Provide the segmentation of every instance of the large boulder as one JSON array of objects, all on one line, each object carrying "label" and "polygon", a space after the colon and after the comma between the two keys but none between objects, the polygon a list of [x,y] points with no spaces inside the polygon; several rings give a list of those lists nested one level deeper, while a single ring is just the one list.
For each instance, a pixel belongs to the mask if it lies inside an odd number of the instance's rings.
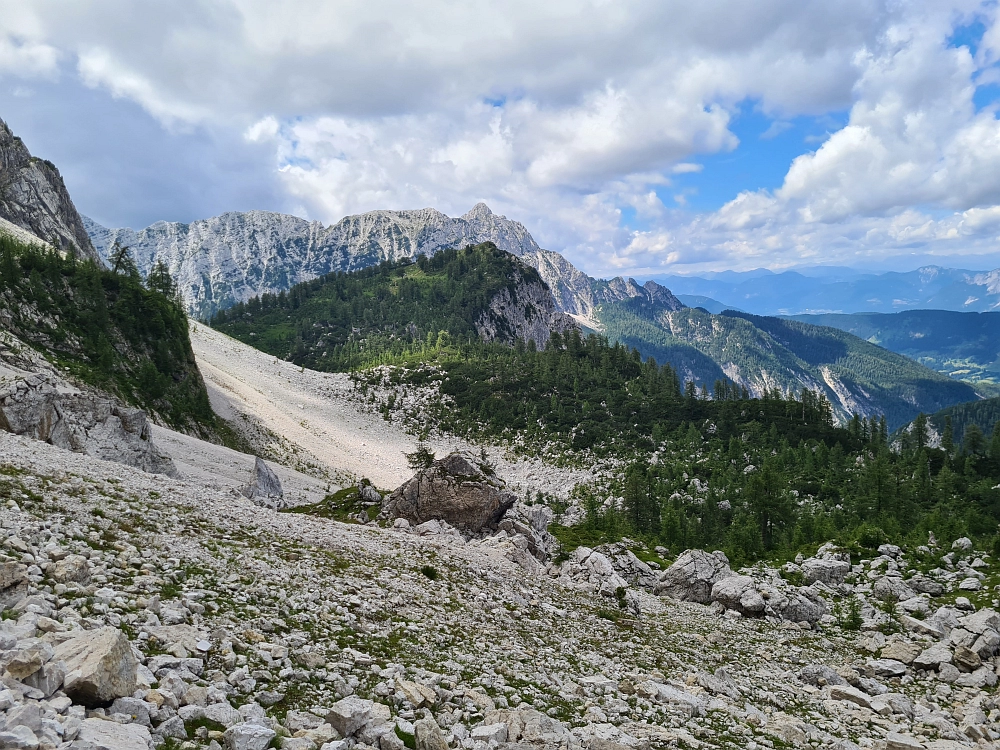
[{"label": "large boulder", "polygon": [[828,585],[837,585],[843,583],[851,567],[849,563],[838,559],[831,559],[809,558],[802,562],[801,569],[805,581],[810,584],[818,581]]},{"label": "large boulder", "polygon": [[727,609],[736,611],[745,616],[754,617],[763,615],[765,610],[765,601],[757,589],[754,581],[750,576],[738,575],[731,575],[718,580],[711,589],[711,601],[720,603]]},{"label": "large boulder", "polygon": [[64,449],[123,464],[148,472],[180,477],[170,457],[160,451],[152,441],[150,424],[144,411],[126,407],[115,399],[99,393],[79,390],[54,373],[43,372],[30,375],[4,386],[0,394],[0,428],[13,433],[45,442]]},{"label": "large boulder", "polygon": [[811,624],[818,622],[827,612],[827,605],[817,592],[810,587],[765,587],[763,592],[767,597],[766,613],[790,621],[799,623],[804,622]]},{"label": "large boulder", "polygon": [[492,467],[469,452],[456,451],[434,462],[398,488],[384,501],[380,517],[385,520],[403,518],[415,526],[432,519],[442,520],[464,532],[474,534],[495,526],[516,501],[516,496],[507,490],[504,482],[494,475]]},{"label": "large boulder", "polygon": [[57,583],[67,583],[74,582],[84,584],[90,583],[90,570],[87,559],[81,555],[70,555],[63,559],[49,564],[46,568],[46,575]]},{"label": "large boulder", "polygon": [[55,647],[55,659],[63,661],[67,667],[63,689],[74,702],[93,707],[110,702],[119,697],[131,696],[136,690],[137,662],[128,639],[120,630],[108,626],[92,631],[83,631]]},{"label": "large boulder", "polygon": [[261,458],[255,457],[254,473],[251,483],[242,492],[246,497],[259,506],[279,510],[287,506],[280,480],[270,467]]},{"label": "large boulder", "polygon": [[665,595],[675,599],[706,604],[710,603],[713,586],[721,579],[735,575],[729,566],[728,559],[721,551],[710,553],[700,550],[687,550],[662,574],[654,590],[657,595]]},{"label": "large boulder", "polygon": [[90,718],[83,721],[80,726],[78,740],[85,747],[89,747],[95,750],[148,750],[152,745],[152,739],[149,729],[138,724],[123,724],[96,718]]}]

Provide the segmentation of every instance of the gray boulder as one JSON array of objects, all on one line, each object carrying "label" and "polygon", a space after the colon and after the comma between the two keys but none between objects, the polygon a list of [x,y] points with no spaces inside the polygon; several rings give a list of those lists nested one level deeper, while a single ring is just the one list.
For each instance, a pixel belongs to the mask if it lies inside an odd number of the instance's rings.
[{"label": "gray boulder", "polygon": [[940,669],[941,665],[951,663],[953,656],[951,651],[947,644],[943,643],[937,643],[924,650],[913,660],[912,665],[915,669],[930,670],[935,670]]},{"label": "gray boulder", "polygon": [[356,696],[350,696],[335,702],[325,718],[327,723],[334,727],[343,737],[350,737],[371,721],[374,715],[374,705],[373,701],[360,698]]},{"label": "gray boulder", "polygon": [[67,450],[134,467],[147,472],[180,477],[170,457],[160,452],[151,439],[151,428],[145,412],[127,407],[109,396],[79,390],[50,372],[31,375],[6,386],[0,396],[0,429],[42,441]]},{"label": "gray boulder", "polygon": [[138,665],[128,638],[120,630],[110,627],[106,627],[91,631],[83,631],[55,647],[55,659],[63,661],[66,666],[66,675],[63,687],[66,693],[74,702],[93,707],[110,702],[117,698],[131,696],[136,690],[136,674]]},{"label": "gray boulder", "polygon": [[229,727],[223,734],[223,742],[226,750],[266,750],[276,733],[270,728],[258,724],[244,723]]},{"label": "gray boulder", "polygon": [[890,601],[901,602],[914,598],[916,594],[900,577],[890,576],[886,576],[877,579],[872,585],[872,595],[882,601]]},{"label": "gray boulder", "polygon": [[718,580],[713,586],[711,592],[711,601],[720,603],[727,609],[736,611],[745,616],[754,617],[763,615],[765,610],[765,601],[757,590],[753,579],[749,576],[737,575],[731,575]]},{"label": "gray boulder", "polygon": [[801,569],[805,581],[810,584],[818,581],[828,585],[838,585],[844,582],[846,576],[850,571],[850,564],[839,559],[829,559],[809,558],[802,562]]},{"label": "gray boulder", "polygon": [[380,517],[385,520],[406,519],[413,527],[432,519],[441,520],[466,533],[476,534],[486,529],[495,527],[516,501],[516,496],[507,490],[504,482],[495,476],[491,465],[468,452],[456,451],[434,462],[398,488],[384,501]]},{"label": "gray boulder", "polygon": [[818,622],[827,612],[827,606],[823,599],[811,587],[789,587],[780,589],[766,586],[764,592],[767,596],[766,613],[786,620],[799,623],[804,622],[811,624]]},{"label": "gray boulder", "polygon": [[0,563],[0,610],[10,609],[27,596],[28,585],[27,568],[22,564],[8,561]]},{"label": "gray boulder", "polygon": [[152,745],[152,739],[149,729],[139,724],[119,724],[115,722],[94,718],[83,720],[80,726],[78,740],[85,747],[89,747],[95,750],[148,750]]},{"label": "gray boulder", "polygon": [[680,600],[707,604],[711,602],[712,587],[721,579],[735,575],[729,566],[728,559],[721,551],[710,553],[700,550],[687,550],[662,574],[654,589],[654,593]]},{"label": "gray boulder", "polygon": [[259,457],[255,457],[254,475],[250,485],[241,491],[243,495],[259,506],[279,510],[288,506],[284,498],[282,486],[280,480],[270,467]]},{"label": "gray boulder", "polygon": [[414,722],[414,737],[417,750],[448,750],[448,745],[443,734],[437,724],[434,720],[425,718]]}]

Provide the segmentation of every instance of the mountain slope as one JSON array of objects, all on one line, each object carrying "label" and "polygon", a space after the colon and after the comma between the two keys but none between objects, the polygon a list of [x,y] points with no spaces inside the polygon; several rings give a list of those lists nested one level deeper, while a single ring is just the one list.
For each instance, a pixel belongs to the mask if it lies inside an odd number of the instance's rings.
[{"label": "mountain slope", "polygon": [[[560,254],[541,249],[522,224],[492,213],[482,202],[461,217],[453,218],[433,209],[406,211],[375,211],[348,217],[329,227],[292,216],[261,211],[230,213],[189,224],[159,222],[138,232],[130,229],[108,229],[85,219],[94,244],[105,258],[115,242],[130,247],[142,272],[146,273],[161,259],[177,281],[191,314],[202,318],[265,293],[276,294],[299,283],[337,271],[350,271],[423,253],[429,256],[444,249],[490,242],[536,269],[551,291],[558,309],[585,322],[591,318],[594,305],[647,293],[633,281],[598,282],[581,272]],[[654,283],[651,288],[670,293]]]},{"label": "mountain slope", "polygon": [[[945,427],[946,418],[950,418],[952,423],[953,441],[956,445],[963,442],[967,428],[973,424],[979,427],[985,438],[987,446],[989,445],[996,426],[1000,421],[1000,397],[955,405],[946,408],[929,416],[929,421],[935,432],[932,441],[933,445],[938,446]],[[994,457],[1000,460],[1000,453]]]},{"label": "mountain slope", "polygon": [[796,321],[834,327],[906,356],[954,378],[977,383],[1000,384],[1000,312],[964,313],[941,310],[913,310],[892,314],[870,313],[809,315],[793,316]]},{"label": "mountain slope", "polygon": [[805,387],[826,394],[841,420],[855,413],[865,416],[884,414],[892,427],[904,424],[921,411],[930,412],[952,404],[978,399],[976,391],[968,384],[957,382],[899,355],[835,329],[775,318],[760,317],[730,311],[718,316],[695,309],[671,310],[634,299],[601,307],[597,314],[608,336],[664,363],[670,363],[685,380],[692,380],[708,385],[726,377],[758,397],[775,389],[799,391]]},{"label": "mountain slope", "polygon": [[341,371],[378,363],[383,358],[448,347],[450,341],[482,340],[511,344],[530,340],[543,349],[552,334],[577,328],[571,317],[556,311],[552,296],[536,271],[490,243],[485,244],[441,251],[433,256],[381,264],[349,274],[337,273],[294,287],[288,294],[264,295],[215,314],[212,325],[230,335],[274,355],[314,369]]},{"label": "mountain slope", "polygon": [[115,273],[94,263],[20,244],[8,237],[0,235],[0,327],[44,355],[51,362],[75,378],[145,410],[177,428],[196,429],[214,421],[204,384],[197,368],[188,335],[187,319],[181,305],[170,295],[144,285],[137,276]]},{"label": "mountain slope", "polygon": [[[32,157],[22,140],[13,134],[7,125],[0,119],[0,218],[38,237],[63,251],[72,250],[85,258],[100,260],[56,167],[48,161]],[[16,236],[23,242],[24,236]]]}]

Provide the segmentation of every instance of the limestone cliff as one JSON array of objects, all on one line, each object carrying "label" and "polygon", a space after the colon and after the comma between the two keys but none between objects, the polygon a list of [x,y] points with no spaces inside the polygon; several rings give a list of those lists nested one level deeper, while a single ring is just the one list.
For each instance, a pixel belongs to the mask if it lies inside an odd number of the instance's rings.
[{"label": "limestone cliff", "polygon": [[13,134],[8,126],[0,119],[0,218],[26,231],[63,251],[73,251],[84,257],[100,259],[68,193],[58,169],[50,162],[32,156],[21,139]]},{"label": "limestone cliff", "polygon": [[[641,288],[635,282],[618,279],[616,283],[598,282],[580,271],[559,253],[541,249],[523,225],[494,213],[482,202],[461,217],[453,218],[431,208],[408,211],[375,211],[348,217],[329,227],[292,216],[262,211],[236,212],[188,224],[159,222],[141,230],[105,228],[87,219],[83,219],[96,247],[105,257],[115,242],[131,247],[140,269],[146,274],[158,259],[164,261],[177,281],[191,313],[201,318],[266,292],[274,293],[333,271],[349,271],[422,253],[430,255],[447,248],[490,242],[536,269],[551,291],[558,311],[572,315],[582,322],[592,321],[595,305],[649,292],[649,284]],[[683,306],[670,295],[678,307]]]},{"label": "limestone cliff", "polygon": [[543,348],[553,332],[563,333],[579,327],[570,315],[557,311],[552,294],[542,283],[532,282],[515,272],[512,285],[503,289],[491,299],[487,309],[483,311],[476,323],[476,330],[483,341],[501,341],[509,344],[517,340],[534,341],[538,348]]}]

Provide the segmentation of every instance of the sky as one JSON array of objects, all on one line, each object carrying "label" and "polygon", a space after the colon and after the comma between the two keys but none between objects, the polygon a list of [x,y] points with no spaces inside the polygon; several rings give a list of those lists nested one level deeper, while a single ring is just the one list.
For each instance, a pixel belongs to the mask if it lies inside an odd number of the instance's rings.
[{"label": "sky", "polygon": [[106,226],[144,227],[158,220],[187,222],[229,211],[270,209],[328,223],[367,210],[433,207],[457,217],[480,201],[526,226],[542,247],[561,252],[592,276],[637,275],[833,265],[878,270],[908,270],[928,264],[984,270],[1000,267],[1000,9],[995,2],[972,0],[786,0],[726,1],[622,0],[485,2],[481,0],[205,0],[128,2],[124,0],[0,0],[0,115],[36,155],[57,163],[80,211]]}]

